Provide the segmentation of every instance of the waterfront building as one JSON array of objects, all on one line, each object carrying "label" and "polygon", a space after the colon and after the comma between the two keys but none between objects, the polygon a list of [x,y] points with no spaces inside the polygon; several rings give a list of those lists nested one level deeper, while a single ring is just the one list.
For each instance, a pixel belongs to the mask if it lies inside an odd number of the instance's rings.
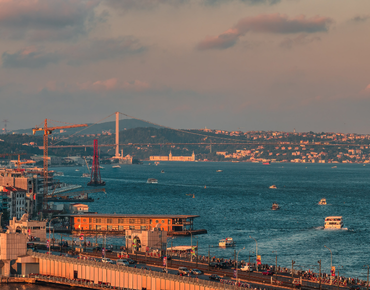
[{"label": "waterfront building", "polygon": [[191,156],[173,156],[171,151],[170,150],[169,156],[150,156],[150,161],[195,161],[195,155],[194,150]]},{"label": "waterfront building", "polygon": [[152,228],[154,229],[149,231],[145,230],[126,230],[126,242],[127,248],[129,252],[134,252],[136,251],[145,252],[149,254],[153,253],[154,254],[163,254],[166,249],[167,235],[167,231],[162,231],[158,228]]},{"label": "waterfront building", "polygon": [[2,212],[8,212],[10,220],[14,217],[20,219],[21,217],[25,212],[26,208],[26,191],[22,189],[10,186],[0,186],[0,192],[2,203]]},{"label": "waterfront building", "polygon": [[46,221],[44,221],[28,220],[28,215],[24,214],[21,219],[17,220],[14,216],[13,219],[9,221],[9,225],[8,229],[12,232],[17,232],[22,233],[26,235],[30,238],[32,237],[34,238],[38,238],[43,241],[47,240],[46,239]]},{"label": "waterfront building", "polygon": [[69,207],[70,212],[76,214],[87,213],[89,209],[89,206],[81,203],[73,203],[75,204],[70,204]]},{"label": "waterfront building", "polygon": [[70,225],[69,229],[76,232],[99,233],[123,234],[127,230],[151,230],[155,228],[158,228],[163,231],[167,231],[169,235],[190,235],[190,231],[194,234],[201,233],[206,233],[206,230],[194,230],[193,225],[193,219],[199,217],[198,215],[146,215],[124,214],[106,214],[87,213],[83,214],[62,214],[57,217],[65,219],[64,223]]}]

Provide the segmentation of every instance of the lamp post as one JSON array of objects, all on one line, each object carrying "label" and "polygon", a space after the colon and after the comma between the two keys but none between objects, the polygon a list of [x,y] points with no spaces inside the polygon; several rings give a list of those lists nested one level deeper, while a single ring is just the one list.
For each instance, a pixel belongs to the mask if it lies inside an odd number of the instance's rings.
[{"label": "lamp post", "polygon": [[[330,251],[331,257],[330,271],[331,273],[332,267],[332,252],[330,248],[325,245],[323,246],[328,249]],[[332,275],[330,275],[330,286],[332,283]]]},{"label": "lamp post", "polygon": [[52,220],[57,219],[57,217],[53,217],[55,218],[50,219],[49,224],[49,256],[51,253],[50,254],[51,250],[51,239],[50,241],[51,234],[51,230],[50,229]]},{"label": "lamp post", "polygon": [[275,263],[275,280],[277,283],[277,251],[272,251],[273,254],[274,252],[276,256]]},{"label": "lamp post", "polygon": [[257,274],[258,272],[258,267],[259,269],[258,264],[257,258],[258,256],[258,245],[257,240],[250,236],[249,237],[254,240],[255,240],[256,244],[256,264]]},{"label": "lamp post", "polygon": [[166,273],[168,273],[168,250],[167,252],[168,246],[168,242],[174,239],[175,238],[170,238],[172,239],[168,239],[166,243]]},{"label": "lamp post", "polygon": [[236,274],[236,282],[238,278],[238,256],[240,251],[245,249],[245,247],[244,247],[238,251],[236,257],[236,268],[235,266]]},{"label": "lamp post", "polygon": [[[369,265],[365,265],[362,267],[367,267],[367,285],[366,283],[367,287],[367,290],[369,290]],[[338,280],[339,278],[339,274],[338,275]],[[339,273],[339,271],[337,272]]]}]

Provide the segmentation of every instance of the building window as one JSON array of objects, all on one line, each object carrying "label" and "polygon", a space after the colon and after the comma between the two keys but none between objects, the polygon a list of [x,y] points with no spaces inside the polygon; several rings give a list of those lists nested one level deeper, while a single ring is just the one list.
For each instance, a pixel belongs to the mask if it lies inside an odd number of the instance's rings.
[{"label": "building window", "polygon": [[96,225],[96,230],[101,230],[101,225]]},{"label": "building window", "polygon": [[96,219],[96,223],[101,223],[101,219]]},{"label": "building window", "polygon": [[108,220],[107,218],[107,223],[108,223],[112,224],[113,222],[111,218],[109,218]]},{"label": "building window", "polygon": [[86,223],[86,219],[83,219],[83,222]]},{"label": "building window", "polygon": [[77,222],[80,222],[80,218],[79,219],[78,217]]},{"label": "building window", "polygon": [[89,225],[89,230],[92,230],[92,225]]},{"label": "building window", "polygon": [[132,224],[134,224],[135,223],[135,219],[129,219],[129,223]]},{"label": "building window", "polygon": [[110,225],[108,225],[107,228],[108,231],[112,231],[112,226]]},{"label": "building window", "polygon": [[118,226],[118,230],[121,231],[125,230],[124,229],[124,227],[122,226]]},{"label": "building window", "polygon": [[171,220],[169,218],[168,223],[169,224],[171,224]]},{"label": "building window", "polygon": [[141,230],[147,230],[147,226],[141,226]]},{"label": "building window", "polygon": [[129,226],[130,231],[131,230],[135,230],[135,226]]},{"label": "building window", "polygon": [[89,223],[92,223],[92,220],[94,219],[90,218],[89,219]]},{"label": "building window", "polygon": [[162,224],[164,224],[164,220],[162,220]]},{"label": "building window", "polygon": [[152,224],[152,220],[150,219],[149,223]]},{"label": "building window", "polygon": [[156,224],[160,221],[156,220]]}]

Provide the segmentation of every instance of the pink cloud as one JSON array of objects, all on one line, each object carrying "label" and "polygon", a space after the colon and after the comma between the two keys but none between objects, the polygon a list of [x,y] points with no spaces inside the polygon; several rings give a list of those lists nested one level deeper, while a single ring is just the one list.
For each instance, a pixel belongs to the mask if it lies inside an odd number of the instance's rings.
[{"label": "pink cloud", "polygon": [[368,85],[367,86],[367,87],[360,92],[360,94],[365,95],[370,94],[370,84]]},{"label": "pink cloud", "polygon": [[284,34],[309,33],[324,32],[328,30],[328,26],[333,22],[330,18],[317,16],[309,18],[303,15],[300,15],[294,18],[289,19],[288,16],[279,14],[274,14],[261,15],[254,17],[247,17],[241,20],[232,28],[217,36],[207,37],[196,46],[201,50],[210,49],[225,49],[234,46],[241,36],[243,36],[248,32],[263,33]]}]

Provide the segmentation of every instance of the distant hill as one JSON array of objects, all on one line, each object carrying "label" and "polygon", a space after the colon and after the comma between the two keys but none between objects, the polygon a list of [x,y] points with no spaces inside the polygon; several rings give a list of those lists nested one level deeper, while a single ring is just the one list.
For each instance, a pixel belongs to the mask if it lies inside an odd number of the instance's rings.
[{"label": "distant hill", "polygon": [[[84,128],[84,127],[65,129],[65,132],[60,133],[59,131],[54,131],[52,135],[66,135],[66,136],[74,134],[77,132],[81,131],[80,135],[81,134],[96,134],[101,133],[104,131],[110,131],[111,133],[115,133],[115,121],[109,121],[111,122],[106,122],[98,124],[92,125],[94,126]],[[124,119],[119,122],[120,131],[125,129],[142,128],[150,128],[148,127],[156,128],[160,128],[159,126],[148,123],[143,121],[132,119]],[[12,131],[19,134],[32,134],[32,128],[27,129],[23,129]],[[42,131],[35,133],[38,135],[42,135]],[[59,126],[63,126],[62,124]],[[87,124],[90,126],[91,124]]]}]

